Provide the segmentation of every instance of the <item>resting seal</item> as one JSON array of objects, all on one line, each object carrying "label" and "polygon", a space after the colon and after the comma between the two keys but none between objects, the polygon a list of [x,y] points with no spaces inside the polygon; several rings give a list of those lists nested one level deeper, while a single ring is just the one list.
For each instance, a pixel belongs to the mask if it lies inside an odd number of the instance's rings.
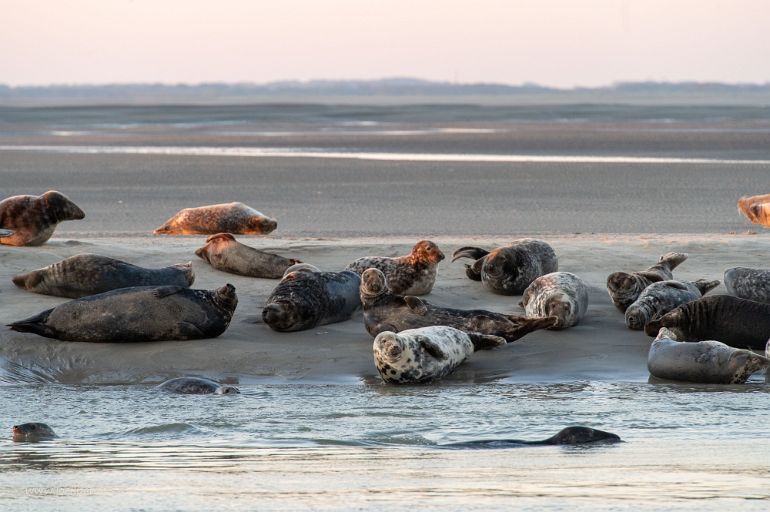
[{"label": "resting seal", "polygon": [[720,284],[720,280],[709,281],[702,279],[694,282],[682,282],[674,280],[669,280],[653,283],[643,290],[635,302],[626,309],[625,316],[625,322],[629,329],[642,330],[646,324],[656,316],[661,316],[679,305],[698,299]]},{"label": "resting seal", "polygon": [[192,284],[195,278],[191,262],[158,269],[147,269],[108,257],[90,254],[83,254],[70,257],[46,267],[13,277],[12,281],[16,286],[36,293],[73,298],[97,294],[116,289],[137,286],[162,286],[166,285],[188,287]]},{"label": "resting seal", "polygon": [[466,265],[466,274],[471,280],[481,281],[493,291],[505,295],[519,295],[538,277],[558,270],[558,258],[550,245],[542,240],[530,239],[521,239],[513,242],[508,246],[494,249],[489,251],[476,247],[462,247],[453,254],[452,262],[464,257],[477,260],[471,265]]},{"label": "resting seal", "polygon": [[765,303],[770,303],[770,270],[753,269],[742,267],[728,268],[724,273],[724,283],[728,294],[738,297]]},{"label": "resting seal", "polygon": [[743,196],[738,200],[737,205],[738,210],[752,223],[761,225],[765,227],[770,227],[770,194],[750,196]]},{"label": "resting seal", "polygon": [[567,272],[553,272],[537,278],[525,290],[520,304],[528,317],[557,317],[557,322],[548,329],[559,330],[576,325],[586,314],[588,307],[588,289],[584,282],[577,275]]},{"label": "resting seal", "polygon": [[674,333],[663,326],[659,332],[648,353],[648,370],[652,376],[663,379],[711,384],[744,384],[752,374],[758,371],[767,369],[770,365],[770,359],[747,350],[734,348],[720,342],[711,340],[695,342],[678,342]]},{"label": "resting seal", "polygon": [[216,381],[210,379],[197,377],[181,377],[168,380],[158,385],[158,389],[169,392],[184,394],[236,394],[240,393],[237,387],[227,385],[223,385]]},{"label": "resting seal", "polygon": [[403,295],[422,295],[430,293],[434,285],[439,263],[445,257],[436,244],[427,240],[421,240],[413,248],[409,255],[394,258],[386,257],[368,257],[360,258],[348,265],[347,270],[353,271],[360,275],[368,268],[377,268],[385,274],[389,286],[394,294]]},{"label": "resting seal", "polygon": [[613,302],[622,313],[636,300],[644,289],[654,282],[673,279],[672,270],[687,259],[688,255],[684,253],[669,252],[660,257],[658,263],[644,271],[638,272],[616,272],[609,275],[607,279],[607,286],[608,292]]},{"label": "resting seal", "polygon": [[50,426],[43,423],[25,423],[18,425],[14,425],[12,429],[14,442],[35,442],[52,439],[58,437]]},{"label": "resting seal", "polygon": [[13,231],[13,233],[0,237],[0,244],[19,246],[39,246],[48,240],[53,234],[58,222],[83,219],[85,215],[82,210],[64,195],[56,191],[49,191],[39,196],[25,195],[13,196],[0,201],[0,226]]},{"label": "resting seal", "polygon": [[616,443],[621,441],[620,437],[615,434],[582,426],[566,427],[553,436],[547,439],[538,441],[530,441],[511,439],[483,440],[455,443],[440,445],[441,447],[456,448],[482,448],[495,449],[528,446],[553,445],[577,445],[595,443]]},{"label": "resting seal", "polygon": [[249,235],[265,235],[277,229],[277,221],[240,202],[233,202],[185,209],[181,210],[153,232],[154,234],[177,235],[204,234],[208,235],[222,233],[227,233]]},{"label": "resting seal", "polygon": [[376,336],[373,343],[373,353],[375,365],[384,381],[391,384],[414,384],[437,380],[449,374],[476,350],[495,348],[506,344],[506,340],[500,337],[473,333],[467,333],[451,327],[441,326],[433,326],[414,329],[404,330],[399,333],[384,331]]},{"label": "resting seal", "polygon": [[503,337],[510,343],[533,331],[553,326],[557,318],[528,318],[520,316],[507,315],[483,310],[464,310],[436,307],[416,297],[395,295],[388,290],[386,278],[382,272],[377,269],[368,269],[362,274],[361,281],[360,294],[366,329],[374,337],[384,331],[399,332],[408,329],[440,325],[452,327],[468,333],[477,333]]},{"label": "resting seal", "polygon": [[73,300],[24,320],[10,324],[11,329],[20,332],[28,332],[65,341],[100,342],[132,342],[170,340],[186,340],[217,337],[227,329],[238,302],[234,287],[228,284],[216,290],[196,290],[174,286],[125,288]]},{"label": "resting seal", "polygon": [[221,233],[208,237],[204,246],[196,250],[195,254],[219,270],[243,276],[274,279],[281,278],[289,267],[300,262],[299,260],[286,258],[250,247],[238,242],[232,234],[226,233]]}]

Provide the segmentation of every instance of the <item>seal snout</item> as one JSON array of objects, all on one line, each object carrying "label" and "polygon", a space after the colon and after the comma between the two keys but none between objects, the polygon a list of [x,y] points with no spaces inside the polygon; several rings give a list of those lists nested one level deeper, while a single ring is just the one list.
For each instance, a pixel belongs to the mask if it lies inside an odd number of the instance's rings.
[{"label": "seal snout", "polygon": [[260,221],[260,226],[263,234],[267,234],[277,229],[278,224],[276,220],[271,218],[265,218]]}]

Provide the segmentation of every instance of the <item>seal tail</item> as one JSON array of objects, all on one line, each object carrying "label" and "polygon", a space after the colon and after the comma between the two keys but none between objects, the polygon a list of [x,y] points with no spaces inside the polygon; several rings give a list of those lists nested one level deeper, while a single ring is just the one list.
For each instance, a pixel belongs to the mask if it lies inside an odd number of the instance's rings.
[{"label": "seal tail", "polygon": [[669,252],[661,256],[658,263],[659,264],[663,265],[670,271],[674,270],[674,269],[688,258],[688,254],[686,253]]},{"label": "seal tail", "polygon": [[718,280],[709,281],[705,279],[700,279],[696,281],[695,280],[694,284],[699,290],[701,293],[701,295],[704,295],[713,289],[720,285],[720,281]]},{"label": "seal tail", "polygon": [[467,332],[468,335],[474,347],[474,351],[485,350],[491,350],[506,345],[507,343],[506,339],[502,337],[493,335],[489,335],[476,332]]},{"label": "seal tail", "polygon": [[33,333],[44,337],[53,338],[57,338],[55,331],[45,324],[53,308],[26,319],[6,325],[14,331],[25,333]]},{"label": "seal tail", "polygon": [[490,252],[477,247],[462,247],[454,252],[452,256],[452,262],[453,262],[460,258],[468,258],[476,260],[485,256]]}]

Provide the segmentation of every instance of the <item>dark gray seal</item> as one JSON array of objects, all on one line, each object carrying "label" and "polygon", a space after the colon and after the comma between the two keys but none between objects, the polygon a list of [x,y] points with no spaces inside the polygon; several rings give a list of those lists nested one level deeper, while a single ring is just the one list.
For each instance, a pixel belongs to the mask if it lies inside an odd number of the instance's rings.
[{"label": "dark gray seal", "polygon": [[220,233],[208,237],[204,246],[196,250],[195,254],[218,270],[239,275],[250,277],[276,279],[281,278],[289,267],[301,262],[295,259],[289,259],[250,247],[237,241],[233,235],[228,233]]},{"label": "dark gray seal", "polygon": [[125,288],[73,300],[29,318],[9,325],[15,331],[32,333],[65,341],[100,342],[132,342],[212,338],[220,335],[227,329],[238,302],[234,287],[228,284],[216,290],[196,290],[174,286]]},{"label": "dark gray seal", "polygon": [[382,272],[377,269],[368,269],[362,275],[360,293],[366,329],[373,337],[385,331],[399,332],[405,330],[440,325],[452,327],[468,333],[476,333],[503,337],[510,343],[533,331],[554,326],[557,319],[553,317],[543,318],[528,318],[520,316],[508,315],[482,310],[464,310],[436,307],[416,297],[395,295],[388,290],[386,278]]},{"label": "dark gray seal", "polygon": [[234,202],[182,209],[152,233],[159,235],[179,235],[202,234],[210,235],[220,233],[227,233],[249,235],[265,235],[277,229],[277,221],[240,202]]},{"label": "dark gray seal", "polygon": [[644,271],[634,272],[614,272],[607,277],[607,289],[613,303],[621,312],[625,311],[639,296],[646,287],[655,282],[673,279],[672,270],[687,259],[688,255],[684,253],[669,252],[660,257],[658,263]]},{"label": "dark gray seal", "polygon": [[567,272],[554,272],[536,278],[524,291],[520,304],[524,309],[527,317],[557,317],[557,323],[549,329],[559,330],[574,326],[586,315],[588,307],[588,288],[581,278],[574,274]]},{"label": "dark gray seal", "polygon": [[221,395],[230,394],[239,394],[240,392],[237,387],[221,384],[215,380],[198,377],[181,377],[168,380],[158,385],[158,389],[169,392],[183,394],[217,394]]},{"label": "dark gray seal", "polygon": [[26,423],[18,425],[14,425],[12,429],[14,442],[37,442],[45,440],[49,440],[58,437],[51,427],[43,423]]},{"label": "dark gray seal", "polygon": [[755,269],[743,267],[728,268],[724,273],[724,283],[728,294],[738,297],[765,303],[770,303],[770,270]]},{"label": "dark gray seal", "polygon": [[719,280],[709,281],[702,279],[694,282],[670,280],[655,282],[646,287],[637,299],[625,310],[625,322],[628,328],[634,330],[642,330],[646,324],[656,316],[660,316],[680,305],[698,299],[720,284]]},{"label": "dark gray seal", "polygon": [[490,449],[511,448],[527,446],[558,445],[579,445],[595,443],[614,443],[621,442],[621,438],[615,434],[583,426],[566,427],[553,436],[547,439],[538,441],[529,441],[513,439],[497,439],[472,441],[440,445],[440,447],[453,448],[463,448]]},{"label": "dark gray seal", "polygon": [[36,293],[73,298],[77,298],[106,292],[115,289],[139,286],[173,286],[190,287],[195,278],[191,262],[158,269],[148,269],[108,257],[90,254],[82,254],[70,257],[46,267],[13,277],[12,281],[16,286]]},{"label": "dark gray seal", "polygon": [[558,270],[558,259],[552,247],[545,241],[533,239],[521,239],[513,242],[508,246],[494,249],[489,251],[476,247],[462,247],[453,254],[453,262],[460,258],[470,258],[476,260],[472,265],[466,265],[466,275],[472,280],[481,281],[494,292],[505,295],[519,295],[538,277]]},{"label": "dark gray seal", "polygon": [[64,195],[57,191],[49,191],[39,196],[27,195],[13,196],[0,201],[0,227],[11,230],[13,234],[0,237],[0,244],[19,246],[38,246],[47,241],[53,234],[58,222],[83,219],[85,215],[81,209]]}]

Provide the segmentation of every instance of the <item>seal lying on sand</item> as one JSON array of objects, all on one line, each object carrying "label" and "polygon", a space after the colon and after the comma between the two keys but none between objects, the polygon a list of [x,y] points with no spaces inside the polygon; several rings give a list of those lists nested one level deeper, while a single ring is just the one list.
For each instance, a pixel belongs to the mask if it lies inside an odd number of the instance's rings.
[{"label": "seal lying on sand", "polygon": [[464,310],[436,307],[416,297],[395,295],[388,290],[386,278],[382,272],[377,269],[368,269],[362,274],[360,292],[366,329],[374,337],[384,331],[399,332],[405,330],[439,325],[453,327],[467,333],[477,333],[503,337],[510,343],[533,331],[554,326],[557,320],[555,317],[541,318],[528,318],[520,316],[507,315],[483,310]]},{"label": "seal lying on sand", "polygon": [[387,279],[388,285],[394,294],[403,295],[422,295],[430,293],[435,282],[439,262],[444,259],[444,255],[435,243],[427,240],[421,240],[413,248],[409,255],[394,258],[386,257],[368,257],[360,258],[348,265],[347,269],[355,272],[360,275],[368,268],[376,268],[383,272]]},{"label": "seal lying on sand", "polygon": [[553,272],[537,278],[525,290],[520,304],[528,317],[557,317],[557,323],[549,329],[558,330],[577,325],[587,312],[588,306],[588,289],[584,282],[577,275],[567,272]]},{"label": "seal lying on sand", "polygon": [[14,425],[12,429],[14,442],[35,442],[52,439],[58,437],[51,427],[43,423],[25,423],[18,425]]},{"label": "seal lying on sand", "polygon": [[90,254],[83,254],[70,257],[46,267],[13,277],[12,281],[16,286],[36,293],[73,298],[78,298],[121,288],[137,286],[162,286],[166,285],[188,287],[192,284],[195,278],[191,262],[158,269],[148,269],[108,257]]},{"label": "seal lying on sand", "polygon": [[749,220],[753,223],[761,225],[765,227],[770,227],[770,194],[750,196],[743,196],[738,200],[737,205],[738,210]]},{"label": "seal lying on sand", "polygon": [[153,232],[154,234],[177,235],[204,234],[208,235],[222,233],[242,234],[247,235],[265,235],[277,229],[277,221],[240,202],[233,202],[185,209],[181,210]]},{"label": "seal lying on sand", "polygon": [[47,241],[52,235],[58,223],[63,221],[84,219],[85,213],[64,195],[56,191],[49,191],[39,196],[25,195],[13,196],[0,201],[0,226],[13,231],[13,234],[0,237],[0,244],[19,246],[38,246]]},{"label": "seal lying on sand", "polygon": [[724,283],[727,290],[728,294],[738,297],[765,303],[770,303],[770,270],[754,269],[742,267],[728,268],[724,273]]},{"label": "seal lying on sand", "polygon": [[11,329],[20,332],[28,332],[65,341],[100,342],[131,342],[212,338],[220,335],[227,329],[238,302],[234,287],[229,284],[215,290],[195,290],[174,286],[125,288],[70,301],[32,317],[9,325]]},{"label": "seal lying on sand", "polygon": [[593,443],[616,443],[621,441],[620,437],[615,434],[582,426],[566,427],[553,436],[547,439],[539,441],[530,441],[510,439],[472,441],[440,445],[440,447],[455,448],[480,448],[495,449],[528,446],[551,445],[577,445]]},{"label": "seal lying on sand", "polygon": [[654,282],[673,279],[672,270],[688,258],[688,254],[671,252],[660,257],[658,263],[644,271],[638,272],[616,272],[609,275],[607,279],[607,286],[608,292],[613,302],[618,309],[623,312],[636,300],[644,289]]},{"label": "seal lying on sand", "polygon": [[674,280],[669,280],[653,283],[643,290],[638,299],[627,308],[625,314],[625,321],[628,328],[635,330],[642,330],[646,324],[656,316],[661,316],[679,305],[698,299],[720,284],[719,280],[709,281],[702,279],[694,282],[682,282]]},{"label": "seal lying on sand", "polygon": [[373,343],[373,352],[375,365],[384,381],[393,384],[413,384],[437,380],[449,374],[476,350],[495,348],[506,344],[506,340],[500,337],[475,333],[467,333],[451,327],[441,326],[433,326],[414,329],[404,330],[399,333],[384,331],[376,336]]},{"label": "seal lying on sand", "polygon": [[210,379],[198,377],[181,377],[168,380],[158,385],[158,389],[169,392],[184,394],[239,394],[240,392],[237,387],[227,385],[223,385],[216,381]]},{"label": "seal lying on sand", "polygon": [[274,279],[281,278],[289,267],[300,262],[299,260],[285,258],[247,246],[237,241],[234,236],[228,233],[221,233],[208,237],[204,246],[196,250],[195,254],[219,270],[243,276]]},{"label": "seal lying on sand", "polygon": [[505,295],[519,295],[538,277],[558,270],[558,258],[550,245],[542,240],[530,239],[521,239],[513,242],[508,246],[494,249],[489,251],[476,247],[463,247],[454,252],[452,261],[462,258],[469,258],[477,260],[471,265],[466,265],[466,274],[471,280],[481,281],[493,291]]},{"label": "seal lying on sand", "polygon": [[728,384],[744,384],[752,374],[758,371],[767,369],[770,365],[770,358],[756,354],[748,350],[733,348],[721,342],[710,340],[695,342],[678,342],[674,333],[664,326],[659,332],[648,353],[648,370],[652,376],[663,379],[701,383]]}]

